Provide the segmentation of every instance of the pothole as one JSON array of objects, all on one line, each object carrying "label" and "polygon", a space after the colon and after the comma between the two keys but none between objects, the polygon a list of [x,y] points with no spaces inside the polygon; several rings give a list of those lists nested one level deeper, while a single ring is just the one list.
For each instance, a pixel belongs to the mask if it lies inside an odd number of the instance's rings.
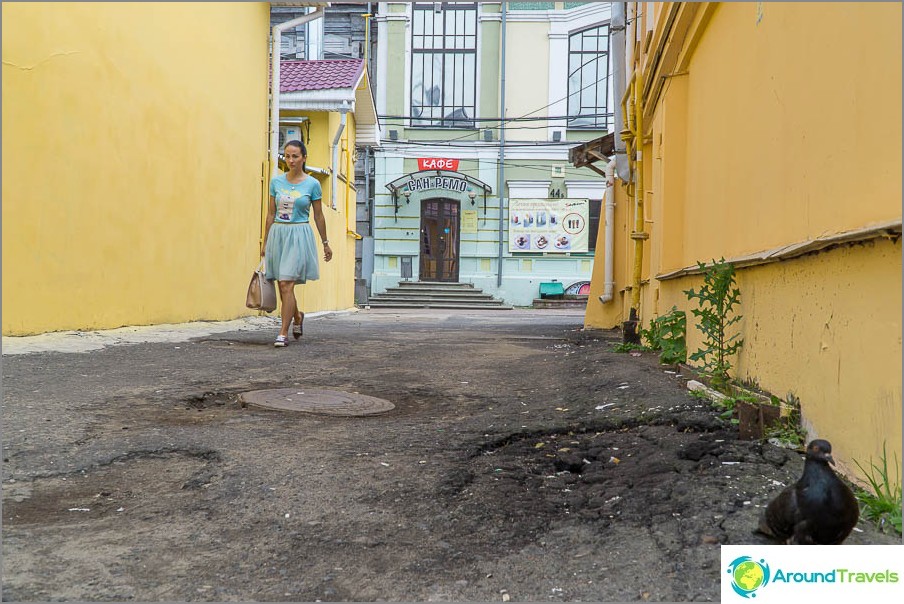
[{"label": "pothole", "polygon": [[222,407],[233,403],[238,399],[237,394],[220,392],[205,392],[201,394],[188,397],[186,401],[188,408],[192,408],[201,411],[213,407]]},{"label": "pothole", "polygon": [[250,405],[263,408],[310,413],[322,415],[354,417],[382,414],[394,409],[395,405],[387,400],[360,394],[333,390],[296,387],[253,391],[243,393],[239,397],[242,406]]},{"label": "pothole", "polygon": [[156,516],[170,518],[173,509],[190,509],[197,498],[197,490],[208,487],[218,479],[217,468],[220,456],[217,451],[206,449],[162,449],[132,451],[79,471],[49,476],[37,477],[31,481],[3,485],[3,527],[42,526],[61,524],[77,524],[87,520],[116,519],[120,522],[131,522]]}]

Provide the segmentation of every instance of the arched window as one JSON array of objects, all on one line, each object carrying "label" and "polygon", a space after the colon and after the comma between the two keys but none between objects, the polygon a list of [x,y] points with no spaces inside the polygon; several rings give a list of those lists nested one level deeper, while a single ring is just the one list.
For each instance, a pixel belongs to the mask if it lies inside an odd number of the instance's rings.
[{"label": "arched window", "polygon": [[575,32],[569,36],[568,107],[568,128],[606,129],[608,113],[609,62],[608,58],[609,40],[609,24]]}]

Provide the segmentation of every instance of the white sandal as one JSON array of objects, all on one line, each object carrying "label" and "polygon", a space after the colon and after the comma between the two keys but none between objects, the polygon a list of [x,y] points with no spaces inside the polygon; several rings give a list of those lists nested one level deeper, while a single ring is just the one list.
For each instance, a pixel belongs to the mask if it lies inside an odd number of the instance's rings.
[{"label": "white sandal", "polygon": [[288,345],[288,341],[286,336],[279,335],[274,343],[274,347],[287,347]]}]

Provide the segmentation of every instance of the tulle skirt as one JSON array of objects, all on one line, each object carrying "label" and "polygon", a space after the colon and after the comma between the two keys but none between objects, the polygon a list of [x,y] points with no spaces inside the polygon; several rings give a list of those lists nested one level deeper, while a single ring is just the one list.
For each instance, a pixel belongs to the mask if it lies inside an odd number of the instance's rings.
[{"label": "tulle skirt", "polygon": [[319,279],[319,266],[315,241],[310,223],[300,223],[292,224],[273,222],[268,235],[265,251],[266,267],[266,279],[281,281],[293,281],[298,284],[302,284],[309,280],[313,281]]}]

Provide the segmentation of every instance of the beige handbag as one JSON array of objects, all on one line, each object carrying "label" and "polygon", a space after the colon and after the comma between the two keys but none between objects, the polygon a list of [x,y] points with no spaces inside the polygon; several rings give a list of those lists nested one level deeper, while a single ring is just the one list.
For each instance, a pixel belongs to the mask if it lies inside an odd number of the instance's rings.
[{"label": "beige handbag", "polygon": [[276,294],[275,283],[267,279],[263,270],[264,264],[263,258],[255,271],[249,284],[246,297],[246,306],[249,308],[266,312],[271,312],[277,308],[277,298]]}]

